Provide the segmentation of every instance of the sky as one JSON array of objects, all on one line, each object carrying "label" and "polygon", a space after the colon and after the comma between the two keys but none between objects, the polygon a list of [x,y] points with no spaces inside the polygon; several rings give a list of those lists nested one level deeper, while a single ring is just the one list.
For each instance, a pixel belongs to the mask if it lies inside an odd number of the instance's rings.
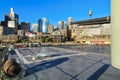
[{"label": "sky", "polygon": [[49,23],[55,25],[53,26],[57,26],[59,20],[60,21],[68,21],[68,17],[72,17],[73,18],[73,22],[83,20],[89,19],[90,18],[88,14],[89,10],[91,9],[93,13],[92,16],[92,18],[97,18],[101,17],[110,16],[110,0],[1,0],[0,3],[0,21],[4,21],[4,15],[10,13],[10,8],[14,8],[15,13],[19,15],[19,23],[22,22],[30,22],[31,24],[36,23],[38,23],[38,19],[42,18],[44,17],[48,19]]}]

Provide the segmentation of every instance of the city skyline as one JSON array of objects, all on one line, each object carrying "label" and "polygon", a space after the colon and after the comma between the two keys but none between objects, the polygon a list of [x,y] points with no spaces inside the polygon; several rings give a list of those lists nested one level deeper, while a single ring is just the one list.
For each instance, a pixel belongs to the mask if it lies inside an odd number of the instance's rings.
[{"label": "city skyline", "polygon": [[68,0],[33,0],[35,1],[30,0],[26,1],[26,2],[22,0],[18,1],[12,1],[8,2],[8,0],[3,0],[5,1],[1,1],[0,6],[0,21],[4,20],[4,15],[10,13],[10,8],[13,7],[15,12],[16,13],[20,16],[19,21],[20,22],[30,22],[31,24],[34,23],[38,23],[38,19],[42,18],[44,17],[48,19],[49,23],[54,25],[56,26],[58,25],[58,21],[68,21],[68,17],[72,17],[74,22],[75,21],[76,21],[88,19],[90,18],[88,14],[88,13],[91,7],[93,13],[92,18],[102,17],[105,16],[109,16],[110,14],[110,0],[101,0],[93,1],[83,0],[85,1],[80,0],[76,0],[72,1]]}]

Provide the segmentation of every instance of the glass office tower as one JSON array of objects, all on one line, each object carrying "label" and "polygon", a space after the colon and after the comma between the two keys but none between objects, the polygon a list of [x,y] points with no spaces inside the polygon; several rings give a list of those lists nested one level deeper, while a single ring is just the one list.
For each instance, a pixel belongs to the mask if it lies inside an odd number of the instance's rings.
[{"label": "glass office tower", "polygon": [[39,19],[38,22],[38,31],[44,33],[48,33],[48,20],[45,18],[41,18],[43,19]]}]

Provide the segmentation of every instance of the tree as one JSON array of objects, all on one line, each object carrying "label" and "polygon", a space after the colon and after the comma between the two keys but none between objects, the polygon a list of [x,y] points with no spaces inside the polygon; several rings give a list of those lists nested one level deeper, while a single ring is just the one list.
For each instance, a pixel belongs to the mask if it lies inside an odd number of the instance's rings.
[{"label": "tree", "polygon": [[45,43],[48,43],[50,41],[49,38],[46,38],[45,41]]},{"label": "tree", "polygon": [[64,41],[68,41],[68,37],[66,37],[65,36]]},{"label": "tree", "polygon": [[46,39],[42,38],[41,37],[40,42],[44,43],[46,41],[44,40]]},{"label": "tree", "polygon": [[53,42],[53,41],[50,37],[49,40],[50,43]]},{"label": "tree", "polygon": [[18,39],[14,41],[16,42],[14,43],[18,43],[22,41]]}]

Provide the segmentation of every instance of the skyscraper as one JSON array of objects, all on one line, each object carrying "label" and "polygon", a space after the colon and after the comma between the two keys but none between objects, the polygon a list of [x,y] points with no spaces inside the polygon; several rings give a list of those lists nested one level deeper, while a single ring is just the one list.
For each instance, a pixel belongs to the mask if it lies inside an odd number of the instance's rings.
[{"label": "skyscraper", "polygon": [[73,20],[73,18],[72,17],[68,17],[68,24],[70,24]]},{"label": "skyscraper", "polygon": [[3,35],[3,27],[4,26],[0,25],[0,35]]},{"label": "skyscraper", "polygon": [[39,19],[38,22],[38,31],[44,33],[48,33],[48,24],[49,24],[47,19],[45,18],[41,18],[43,19]]},{"label": "skyscraper", "polygon": [[59,21],[58,24],[58,29],[61,31],[63,29],[62,22],[63,21]]},{"label": "skyscraper", "polygon": [[58,27],[60,31],[65,29],[67,26],[66,21],[59,21],[58,23]]},{"label": "skyscraper", "polygon": [[53,25],[49,24],[48,27],[48,33],[52,33],[54,30],[54,29]]},{"label": "skyscraper", "polygon": [[38,24],[32,24],[32,31],[35,32],[39,32],[38,29]]},{"label": "skyscraper", "polygon": [[72,24],[73,18],[72,17],[68,17],[68,40],[71,40],[71,31],[72,27],[71,22]]},{"label": "skyscraper", "polygon": [[17,30],[19,21],[19,16],[15,13],[13,8],[9,9],[11,10],[10,13],[5,15],[5,22],[6,22],[8,27],[16,28]]},{"label": "skyscraper", "polygon": [[67,37],[68,35],[68,28],[66,22],[67,21],[59,21],[58,24],[59,31],[62,33],[63,37]]},{"label": "skyscraper", "polygon": [[73,18],[72,17],[68,17],[68,25],[70,30],[72,28],[71,24],[73,20]]},{"label": "skyscraper", "polygon": [[42,32],[42,19],[39,19],[38,22],[38,27],[37,31],[40,32]]},{"label": "skyscraper", "polygon": [[[13,8],[11,8],[10,11],[10,13],[5,15],[5,26],[4,24],[5,28],[4,31],[5,29],[5,34],[4,32],[5,35],[12,34],[16,34],[17,32],[19,20],[19,16],[15,13]],[[7,31],[9,32],[6,32]]]},{"label": "skyscraper", "polygon": [[30,30],[30,23],[28,22],[21,22],[21,30],[31,31]]}]

